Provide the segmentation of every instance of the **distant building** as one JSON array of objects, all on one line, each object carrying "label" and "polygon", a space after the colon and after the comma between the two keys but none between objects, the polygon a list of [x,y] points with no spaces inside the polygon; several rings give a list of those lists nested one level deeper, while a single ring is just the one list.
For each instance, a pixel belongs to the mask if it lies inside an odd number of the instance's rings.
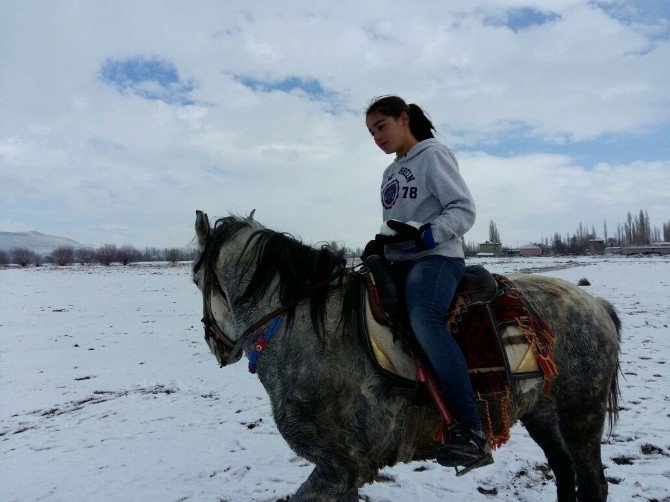
[{"label": "distant building", "polygon": [[625,255],[636,254],[670,254],[670,243],[664,242],[656,242],[649,245],[644,245],[621,247],[620,253]]},{"label": "distant building", "polygon": [[492,242],[488,241],[479,244],[479,250],[478,254],[491,255],[497,255],[501,253],[502,247],[501,243],[497,242]]},{"label": "distant building", "polygon": [[587,249],[589,253],[594,254],[604,254],[606,248],[604,240],[600,239],[592,239],[587,242]]},{"label": "distant building", "polygon": [[527,257],[532,256],[540,256],[544,253],[541,247],[536,245],[526,245],[519,248],[519,256]]}]

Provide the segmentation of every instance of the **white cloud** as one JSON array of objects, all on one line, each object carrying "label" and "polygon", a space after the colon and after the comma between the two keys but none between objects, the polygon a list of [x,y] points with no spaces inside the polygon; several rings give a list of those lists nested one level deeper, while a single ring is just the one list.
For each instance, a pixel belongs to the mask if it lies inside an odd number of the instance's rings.
[{"label": "white cloud", "polygon": [[477,202],[478,214],[477,222],[468,239],[483,240],[488,236],[488,222],[494,219],[505,244],[512,246],[551,237],[556,232],[563,236],[567,233],[574,234],[580,222],[588,228],[594,225],[599,236],[603,236],[603,222],[607,220],[611,237],[616,224],[624,221],[628,210],[634,213],[644,207],[652,217],[652,223],[659,227],[667,219],[670,196],[670,161],[658,162],[638,162],[616,165],[600,164],[593,168],[578,165],[568,157],[557,155],[529,155],[505,158],[476,153],[461,156],[461,170]]}]

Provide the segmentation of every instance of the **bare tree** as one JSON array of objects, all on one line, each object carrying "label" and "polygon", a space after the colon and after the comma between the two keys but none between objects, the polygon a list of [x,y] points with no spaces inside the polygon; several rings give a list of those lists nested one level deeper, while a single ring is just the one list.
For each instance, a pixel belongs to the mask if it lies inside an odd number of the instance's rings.
[{"label": "bare tree", "polygon": [[642,243],[646,245],[651,244],[652,238],[651,222],[647,211],[640,210],[641,224],[643,228],[642,231],[643,240],[645,241]]},{"label": "bare tree", "polygon": [[[652,226],[649,214],[646,210],[641,209],[636,213],[627,212],[625,221],[617,223],[616,232],[613,236],[609,236],[607,221],[603,221],[603,235],[605,244],[610,247],[644,246],[662,240],[670,242],[670,221],[663,223],[661,227]],[[590,233],[587,229],[581,222],[574,236],[567,233],[563,239],[556,233],[553,240],[553,247],[557,254],[561,254],[561,245],[567,254],[582,254],[587,248],[588,240],[596,238],[596,232],[593,224]]]},{"label": "bare tree", "polygon": [[560,234],[557,232],[554,234],[552,246],[554,253],[558,255],[562,255],[566,253],[566,245],[564,244]]},{"label": "bare tree", "polygon": [[626,246],[632,245],[635,241],[634,236],[635,225],[634,223],[632,214],[628,211],[626,221],[624,224],[624,241]]},{"label": "bare tree", "polygon": [[151,262],[152,261],[159,261],[162,259],[162,255],[159,249],[150,247],[146,247],[142,254],[141,261]]},{"label": "bare tree", "polygon": [[75,252],[75,260],[82,265],[88,265],[94,263],[96,260],[96,252],[91,248],[78,248]]},{"label": "bare tree", "polygon": [[117,249],[115,244],[105,244],[100,248],[96,251],[95,256],[96,261],[101,264],[108,266],[113,262],[118,261],[117,254]]},{"label": "bare tree", "polygon": [[489,241],[493,243],[501,243],[501,241],[499,233],[496,225],[494,221],[490,219],[489,226]]},{"label": "bare tree", "polygon": [[466,242],[463,238],[462,243],[462,245],[465,256],[474,256],[477,254],[478,250],[479,247],[477,243],[471,241],[466,243]]},{"label": "bare tree", "polygon": [[71,265],[74,260],[74,248],[66,246],[62,246],[55,249],[51,254],[51,258],[53,262],[61,266]]},{"label": "bare tree", "polygon": [[323,245],[322,244],[322,248],[327,248],[336,253],[342,253],[346,257],[351,255],[352,253],[346,246],[345,244],[339,241],[333,240]]},{"label": "bare tree", "polygon": [[6,265],[10,263],[10,259],[9,255],[3,250],[0,250],[0,265]]},{"label": "bare tree", "polygon": [[[200,254],[198,249],[193,247],[189,247],[191,248],[186,248],[184,251],[185,256],[184,257],[185,260],[189,260],[193,261],[197,259],[199,255]],[[360,257],[360,254],[356,255]]]},{"label": "bare tree", "polygon": [[640,209],[637,218],[628,211],[626,222],[624,223],[625,239],[624,245],[647,245],[651,243],[652,235],[650,219],[647,211]]},{"label": "bare tree", "polygon": [[181,250],[177,248],[169,248],[164,251],[165,260],[175,264],[179,261],[183,259],[183,255]]},{"label": "bare tree", "polygon": [[117,254],[117,258],[119,262],[123,265],[127,265],[130,263],[135,262],[139,260],[141,256],[141,252],[131,245],[127,244],[118,249]]},{"label": "bare tree", "polygon": [[28,248],[15,248],[11,250],[12,259],[13,263],[22,266],[20,267],[25,267],[30,264],[35,262],[36,258],[36,253]]},{"label": "bare tree", "polygon": [[655,226],[654,226],[651,231],[651,241],[652,243],[661,241],[661,231],[659,227]]}]

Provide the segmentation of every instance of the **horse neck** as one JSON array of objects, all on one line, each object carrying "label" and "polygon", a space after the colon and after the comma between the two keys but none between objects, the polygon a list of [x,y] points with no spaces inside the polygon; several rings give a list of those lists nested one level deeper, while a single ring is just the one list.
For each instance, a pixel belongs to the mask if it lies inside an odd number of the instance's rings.
[{"label": "horse neck", "polygon": [[[248,232],[243,231],[235,238],[235,242],[230,242],[225,251],[221,250],[218,271],[219,278],[225,280],[231,290],[233,302],[242,295],[255,271],[256,264],[244,260],[245,256],[253,256],[254,242],[247,246],[250,231]],[[265,316],[283,307],[278,292],[279,278],[276,274],[270,284],[256,302],[251,306],[247,303],[234,307],[235,317],[244,324],[246,328]],[[339,321],[342,305],[344,289],[333,292],[326,301],[325,312],[325,322],[330,332],[330,324],[336,325]],[[298,310],[305,309],[309,318],[310,302],[309,296],[299,299]],[[310,291],[306,290],[304,295],[309,295]],[[310,318],[309,325],[313,323]]]},{"label": "horse neck", "polygon": [[229,301],[232,306],[233,313],[239,324],[242,331],[265,315],[281,307],[279,299],[277,295],[272,293],[276,288],[277,279],[275,277],[269,289],[252,305],[246,304],[240,304],[236,301],[241,297],[245,290],[249,280],[254,271],[253,265],[245,273],[245,264],[238,264],[236,260],[226,260],[217,264],[216,274],[221,284],[226,284],[230,296]]}]

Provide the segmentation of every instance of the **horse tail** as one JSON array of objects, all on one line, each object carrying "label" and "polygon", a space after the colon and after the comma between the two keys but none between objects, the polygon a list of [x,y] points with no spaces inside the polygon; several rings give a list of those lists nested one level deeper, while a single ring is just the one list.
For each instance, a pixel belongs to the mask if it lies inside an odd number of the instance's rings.
[{"label": "horse tail", "polygon": [[607,400],[608,404],[608,422],[610,435],[614,425],[618,419],[619,403],[620,392],[618,380],[620,369],[620,363],[619,359],[621,336],[621,328],[622,324],[614,306],[606,300],[600,299],[605,309],[609,315],[615,327],[617,335],[617,347],[615,368],[611,382]]}]

